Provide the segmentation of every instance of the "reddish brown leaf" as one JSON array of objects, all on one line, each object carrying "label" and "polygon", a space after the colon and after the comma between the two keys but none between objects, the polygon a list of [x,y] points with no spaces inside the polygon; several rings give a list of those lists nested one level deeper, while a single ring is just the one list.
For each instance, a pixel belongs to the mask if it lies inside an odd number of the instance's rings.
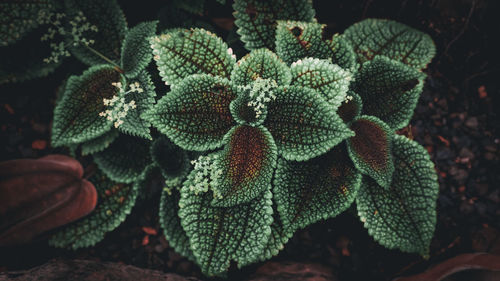
[{"label": "reddish brown leaf", "polygon": [[0,245],[7,245],[23,243],[46,231],[68,223],[84,216],[93,210],[97,202],[97,193],[94,186],[88,181],[82,178],[83,174],[83,169],[79,162],[69,157],[62,155],[50,155],[37,160],[31,159],[22,159],[0,162]]}]

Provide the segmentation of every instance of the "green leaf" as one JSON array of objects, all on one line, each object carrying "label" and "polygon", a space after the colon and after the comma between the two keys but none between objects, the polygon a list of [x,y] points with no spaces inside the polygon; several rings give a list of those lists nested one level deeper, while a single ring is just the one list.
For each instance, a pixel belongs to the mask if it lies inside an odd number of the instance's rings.
[{"label": "green leaf", "polygon": [[346,138],[354,135],[326,101],[320,97],[318,93],[311,89],[295,86],[281,87],[277,93],[276,98],[269,103],[267,108],[268,112],[264,125],[270,132],[274,138],[278,149],[278,153],[288,160],[304,161],[320,155],[326,152]]},{"label": "green leaf", "polygon": [[162,97],[154,107],[144,115],[145,119],[150,121],[160,132],[166,135],[177,145],[184,149],[189,150],[204,151],[217,148],[223,145],[223,137],[235,123],[231,115],[229,107],[231,101],[236,97],[236,93],[228,80],[223,78],[210,76],[205,74],[193,75],[188,77],[175,87],[166,96]]},{"label": "green leaf", "polygon": [[123,124],[118,126],[118,130],[123,133],[151,140],[150,129],[151,123],[141,117],[143,113],[154,107],[156,93],[154,85],[149,74],[145,69],[142,72],[138,74],[136,78],[129,80],[129,85],[131,84],[138,83],[142,91],[129,92],[125,94],[125,104],[135,100],[136,107],[128,111],[126,116],[123,119]]},{"label": "green leaf", "polygon": [[235,261],[239,268],[257,261],[267,242],[271,231],[270,226],[272,222],[271,192],[267,191],[248,203],[226,208],[212,207],[211,203],[213,196],[211,192],[196,194],[190,190],[191,181],[195,178],[196,169],[188,177],[181,190],[181,197],[179,201],[181,224],[189,239],[193,253],[203,272],[210,276],[219,274],[228,270],[231,261]]},{"label": "green leaf", "polygon": [[152,143],[150,150],[152,160],[159,168],[168,185],[174,185],[181,182],[188,173],[191,167],[187,153],[179,147],[172,143],[168,138],[161,136]]},{"label": "green leaf", "polygon": [[346,95],[346,99],[337,110],[337,113],[346,124],[350,124],[353,120],[361,114],[363,104],[360,96],[351,90],[349,90]]},{"label": "green leaf", "polygon": [[215,161],[215,167],[220,173],[219,177],[215,179],[213,185],[218,189],[218,196],[212,202],[213,206],[224,207],[228,207],[249,202],[267,190],[270,190],[273,171],[276,166],[277,154],[277,148],[271,135],[266,128],[261,126],[253,127],[246,125],[240,125],[235,127],[225,136],[224,141],[226,145]]},{"label": "green leaf", "polygon": [[[127,30],[127,23],[123,12],[119,6],[116,0],[109,0],[105,1],[99,0],[87,0],[83,1],[75,0],[65,0],[66,12],[69,18],[75,17],[81,11],[91,25],[95,25],[98,29],[98,32],[85,31],[82,36],[87,39],[96,41],[90,47],[94,49],[116,63],[119,63],[121,54],[122,42],[125,37]],[[105,62],[101,57],[82,44],[75,45],[71,44],[71,51],[73,55],[87,65],[92,65],[101,64]]]},{"label": "green leaf", "polygon": [[331,58],[334,64],[336,64],[340,66],[344,69],[348,70],[354,73],[358,70],[359,66],[356,55],[351,44],[344,36],[339,34],[334,34],[331,40],[326,41],[333,53],[333,55]]},{"label": "green leaf", "polygon": [[313,89],[320,94],[325,100],[331,104],[334,110],[338,108],[345,99],[352,76],[350,72],[344,70],[340,67],[331,63],[330,61],[311,58],[306,58],[293,63],[291,66],[292,80],[291,85],[300,86]]},{"label": "green leaf", "polygon": [[276,204],[273,201],[273,222],[271,225],[271,233],[268,239],[268,241],[263,251],[260,256],[260,261],[265,261],[277,255],[280,251],[284,249],[284,246],[293,235],[293,232],[285,231],[283,224],[281,220],[280,216],[275,207]]},{"label": "green leaf", "polygon": [[195,258],[190,248],[189,238],[187,237],[186,233],[182,227],[180,217],[178,216],[179,208],[180,192],[176,186],[172,186],[172,187],[164,189],[161,194],[159,212],[159,222],[167,241],[171,247],[173,247],[176,252],[192,261],[196,262]]},{"label": "green leaf", "polygon": [[266,79],[271,79],[277,82],[278,85],[285,86],[290,84],[290,71],[286,64],[274,53],[267,49],[258,49],[252,51],[237,62],[237,64],[231,74],[231,81],[237,85],[247,85],[259,78]]},{"label": "green leaf", "polygon": [[160,75],[167,85],[174,85],[179,83],[184,78],[193,74],[207,74],[229,78],[231,73],[232,68],[236,60],[227,45],[223,40],[207,30],[196,28],[197,29],[183,30],[177,29],[165,34],[154,37],[151,41],[151,46],[153,49],[154,58],[157,64]]},{"label": "green leaf", "polygon": [[137,76],[150,62],[152,58],[152,54],[149,41],[151,37],[155,35],[157,25],[159,21],[153,21],[149,22],[142,22],[127,32],[121,50],[121,65],[127,77],[132,78]]},{"label": "green leaf", "polygon": [[274,182],[273,192],[279,214],[282,220],[284,230],[291,233],[323,219],[333,218],[347,209],[355,199],[361,182],[361,175],[352,165],[346,152],[343,148],[337,147],[326,154],[318,158],[305,162],[296,162],[279,159]]},{"label": "green leaf", "polygon": [[87,155],[99,152],[105,149],[119,136],[119,132],[115,129],[111,129],[111,130],[96,138],[83,143],[82,144],[81,151],[82,155]]},{"label": "green leaf", "polygon": [[355,119],[350,126],[350,129],[354,131],[355,135],[347,140],[347,146],[349,155],[355,166],[362,174],[369,176],[374,179],[377,183],[383,187],[388,187],[391,183],[394,167],[391,151],[393,131],[383,122],[378,118],[371,116],[362,116]]},{"label": "green leaf", "polygon": [[436,224],[436,202],[439,188],[433,164],[426,150],[417,143],[402,136],[395,135],[393,139],[393,155],[395,163],[395,170],[390,188],[386,189],[380,187],[370,178],[364,177],[356,200],[359,217],[371,236],[382,245],[390,249],[397,248],[404,252],[418,253],[422,255],[427,255]]},{"label": "green leaf", "polygon": [[28,33],[44,23],[40,19],[43,15],[47,15],[52,12],[53,12],[56,7],[55,3],[50,0],[41,0],[35,1],[29,0],[22,0],[18,1],[8,1],[0,2],[0,47],[11,45],[22,38]]},{"label": "green leaf", "polygon": [[348,41],[338,34],[330,35],[326,25],[315,22],[285,21],[278,21],[276,36],[276,51],[279,57],[289,64],[308,57],[320,59],[327,59],[345,69],[354,72],[357,68],[356,56]]},{"label": "green leaf", "polygon": [[423,88],[423,80],[425,75],[417,70],[383,56],[379,56],[371,61],[364,63],[362,69],[357,73],[352,89],[358,93],[363,101],[363,114],[368,115],[376,116],[390,126],[394,130],[400,129],[408,125]]},{"label": "green leaf", "polygon": [[344,35],[351,43],[358,57],[358,61],[361,63],[371,60],[378,55],[383,55],[408,65],[417,69],[425,68],[432,59],[436,53],[435,46],[430,36],[406,25],[391,20],[381,19],[366,19],[351,26],[345,30]]},{"label": "green leaf", "polygon": [[308,22],[285,20],[287,21],[278,21],[276,32],[276,52],[281,59],[290,64],[302,58],[311,57],[322,59],[330,59],[333,55],[333,53],[326,42],[322,38],[323,29],[327,26],[314,22]]},{"label": "green leaf", "polygon": [[108,109],[103,103],[103,99],[109,99],[118,94],[118,89],[111,84],[114,82],[120,82],[126,84],[123,76],[115,70],[114,66],[106,65],[99,65],[91,67],[80,76],[76,77],[72,76],[68,81],[63,97],[54,110],[54,118],[52,130],[52,145],[57,146],[75,144],[91,140],[102,135],[111,129],[113,122],[98,114]]},{"label": "green leaf", "polygon": [[126,135],[120,135],[106,150],[93,154],[94,160],[100,169],[111,179],[118,182],[130,183],[136,180],[142,173],[144,169],[151,161],[149,150],[149,141]]},{"label": "green leaf", "polygon": [[235,0],[233,6],[234,10],[235,24],[238,28],[237,32],[241,35],[241,39],[245,44],[245,48],[251,50],[265,47],[272,50],[275,48],[276,21],[281,20],[293,20],[309,22],[314,20],[315,11],[312,6],[312,1],[308,0],[290,0],[270,1],[248,0]]},{"label": "green leaf", "polygon": [[84,218],[66,226],[63,229],[52,236],[49,241],[50,245],[60,248],[70,248],[74,250],[79,248],[92,246],[104,239],[105,234],[117,228],[125,219],[130,212],[136,201],[139,192],[138,185],[117,183],[112,181],[99,171],[90,180],[96,188],[98,193],[98,204],[92,213]]}]

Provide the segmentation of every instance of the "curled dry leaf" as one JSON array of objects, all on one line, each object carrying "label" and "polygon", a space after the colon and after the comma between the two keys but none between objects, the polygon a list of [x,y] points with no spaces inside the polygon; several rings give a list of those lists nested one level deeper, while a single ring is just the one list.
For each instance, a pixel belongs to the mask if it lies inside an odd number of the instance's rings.
[{"label": "curled dry leaf", "polygon": [[27,242],[39,234],[49,230],[76,220],[90,213],[94,208],[97,202],[97,193],[93,184],[83,178],[83,169],[79,162],[72,158],[62,155],[49,155],[39,159],[19,159],[1,162],[0,167],[0,246],[13,245]]}]

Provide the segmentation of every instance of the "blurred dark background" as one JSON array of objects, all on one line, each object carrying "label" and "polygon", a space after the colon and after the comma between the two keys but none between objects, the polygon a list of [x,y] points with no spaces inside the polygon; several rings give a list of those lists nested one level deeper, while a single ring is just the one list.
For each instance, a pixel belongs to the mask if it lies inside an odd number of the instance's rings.
[{"label": "blurred dark background", "polygon": [[[431,246],[430,258],[425,260],[416,255],[386,249],[374,242],[357,218],[354,211],[347,212],[337,218],[316,224],[296,233],[280,254],[272,260],[318,263],[333,269],[341,280],[389,280],[397,276],[414,274],[455,255],[468,252],[491,252],[500,254],[500,209],[499,120],[498,116],[500,67],[499,60],[500,40],[499,1],[473,0],[347,0],[326,1],[314,0],[318,22],[327,24],[333,30],[340,33],[351,24],[368,17],[387,18],[399,21],[429,34],[437,45],[437,55],[425,71],[428,75],[425,88],[410,126],[404,132],[426,147],[437,167],[440,184],[440,195],[438,201],[438,224]],[[159,229],[157,218],[157,198],[137,206],[127,220],[95,247],[74,251],[50,248],[43,238],[26,246],[0,251],[0,271],[26,269],[57,257],[118,261],[142,267],[188,275],[201,276],[196,266],[172,251],[163,237],[154,235],[146,246],[141,244],[145,233],[140,228],[146,226]],[[62,81],[73,74],[80,74],[86,67],[73,58],[68,58],[54,73],[46,77],[21,83],[0,85],[0,160],[19,158],[35,158],[51,153],[65,153],[63,149],[50,148],[50,129],[57,89]],[[210,23],[221,37],[227,38],[232,22],[231,0],[223,6],[212,0],[207,0],[205,14],[196,16],[198,20]],[[160,11],[169,1],[118,1],[125,13],[130,27],[141,21],[155,19]],[[239,270],[232,270],[229,275],[230,279],[240,280],[254,272],[262,263]],[[242,54],[241,44],[235,43],[234,48]]]}]

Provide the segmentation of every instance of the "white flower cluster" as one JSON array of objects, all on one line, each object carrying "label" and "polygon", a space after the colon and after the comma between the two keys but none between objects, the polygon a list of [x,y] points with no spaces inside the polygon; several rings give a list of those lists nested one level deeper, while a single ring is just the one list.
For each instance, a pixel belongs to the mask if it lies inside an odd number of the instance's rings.
[{"label": "white flower cluster", "polygon": [[[95,40],[84,38],[84,33],[89,31],[93,32],[97,32],[98,30],[97,26],[90,24],[87,19],[81,11],[71,20],[69,20],[70,30],[66,30],[62,22],[66,15],[62,13],[56,13],[44,11],[40,11],[37,20],[40,24],[48,24],[50,25],[46,33],[41,38],[41,42],[45,41],[54,40],[56,35],[63,36],[68,36],[72,40],[68,43],[76,46],[80,44],[87,46],[95,43]],[[66,57],[70,56],[66,43],[62,41],[58,43],[49,43],[52,50],[50,57],[44,59],[43,61],[47,63],[53,62],[57,63],[61,57]]]},{"label": "white flower cluster", "polygon": [[344,103],[348,103],[349,101],[353,100],[353,96],[349,95],[346,95],[345,100],[344,98]]},{"label": "white flower cluster", "polygon": [[105,106],[111,108],[99,113],[99,116],[106,117],[107,120],[114,121],[114,127],[117,128],[124,122],[123,120],[127,115],[130,109],[136,109],[136,102],[133,100],[127,103],[125,99],[125,95],[133,92],[142,93],[144,90],[139,86],[141,85],[137,82],[129,85],[129,91],[125,91],[121,82],[114,82],[110,84],[119,89],[119,94],[114,96],[110,99],[103,98],[103,103]]},{"label": "white flower cluster", "polygon": [[276,81],[267,79],[263,79],[259,77],[255,81],[252,85],[249,96],[250,100],[248,103],[248,106],[253,107],[256,114],[256,118],[258,118],[262,115],[263,111],[267,106],[267,103],[271,101],[276,99],[276,96],[273,90],[277,85]]},{"label": "white flower cluster", "polygon": [[194,165],[195,177],[191,183],[192,183],[189,187],[190,191],[194,192],[196,195],[202,192],[204,193],[212,189],[214,198],[221,198],[221,196],[215,187],[213,183],[217,181],[222,174],[222,170],[214,169],[214,162],[218,156],[214,155],[208,155],[206,156],[201,156],[196,160],[192,160],[190,163]]}]

